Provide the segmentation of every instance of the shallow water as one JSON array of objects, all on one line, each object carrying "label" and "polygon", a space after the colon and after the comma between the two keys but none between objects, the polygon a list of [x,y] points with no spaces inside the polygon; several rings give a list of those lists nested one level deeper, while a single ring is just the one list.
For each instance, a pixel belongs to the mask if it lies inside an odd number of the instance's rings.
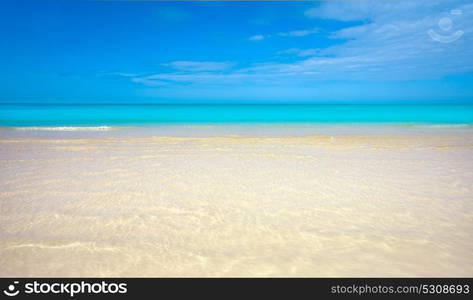
[{"label": "shallow water", "polygon": [[0,139],[0,276],[317,276],[473,276],[473,189],[470,182],[473,177],[473,135],[464,129],[459,135],[445,128],[427,134],[354,134],[287,136],[156,136],[46,137],[17,136]]}]

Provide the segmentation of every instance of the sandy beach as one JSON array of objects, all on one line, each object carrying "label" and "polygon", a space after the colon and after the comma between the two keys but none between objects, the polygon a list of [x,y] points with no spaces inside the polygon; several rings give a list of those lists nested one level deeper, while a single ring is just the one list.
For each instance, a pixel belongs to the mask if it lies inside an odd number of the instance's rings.
[{"label": "sandy beach", "polygon": [[29,133],[3,134],[0,144],[0,277],[46,276],[129,277],[152,276],[257,276],[296,277],[313,276],[384,277],[388,276],[453,277],[473,276],[473,130],[455,131],[436,129],[430,133],[408,134],[401,132],[386,134],[321,134],[269,136],[241,135],[186,136],[115,136],[110,133],[80,137],[36,136]]}]

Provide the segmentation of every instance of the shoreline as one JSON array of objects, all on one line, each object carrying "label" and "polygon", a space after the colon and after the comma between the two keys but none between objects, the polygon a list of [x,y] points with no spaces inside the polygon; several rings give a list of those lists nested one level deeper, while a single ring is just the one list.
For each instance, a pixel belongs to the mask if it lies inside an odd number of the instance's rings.
[{"label": "shoreline", "polygon": [[438,124],[416,123],[259,123],[217,124],[211,123],[207,124],[169,124],[134,126],[111,126],[107,125],[93,126],[42,126],[0,127],[0,139],[17,138],[65,138],[105,138],[112,137],[116,138],[149,137],[213,137],[236,136],[261,137],[288,137],[293,136],[298,137],[314,135],[327,135],[331,136],[346,135],[381,135],[404,136],[446,136],[451,135],[468,136],[473,134],[473,124]]}]

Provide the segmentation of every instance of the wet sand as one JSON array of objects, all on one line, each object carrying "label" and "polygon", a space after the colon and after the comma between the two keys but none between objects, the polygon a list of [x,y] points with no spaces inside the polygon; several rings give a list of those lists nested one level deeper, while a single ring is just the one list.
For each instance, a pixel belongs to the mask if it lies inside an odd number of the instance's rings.
[{"label": "wet sand", "polygon": [[459,134],[452,133],[412,135],[406,134],[359,134],[288,136],[143,137],[139,136],[72,138],[17,136],[0,138],[0,277],[44,276],[133,276],[350,276],[357,277],[413,276],[432,277],[473,276],[473,132]]}]

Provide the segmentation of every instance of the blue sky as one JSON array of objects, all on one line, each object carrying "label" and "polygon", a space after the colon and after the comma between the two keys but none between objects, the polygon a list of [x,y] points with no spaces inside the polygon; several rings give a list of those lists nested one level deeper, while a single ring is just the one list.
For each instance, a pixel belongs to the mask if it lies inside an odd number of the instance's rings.
[{"label": "blue sky", "polygon": [[313,103],[473,102],[473,3],[464,0],[376,1],[270,2],[161,2],[157,1],[3,0],[0,5],[0,102],[56,102],[89,103],[93,102],[164,103],[261,103],[272,102]]}]

